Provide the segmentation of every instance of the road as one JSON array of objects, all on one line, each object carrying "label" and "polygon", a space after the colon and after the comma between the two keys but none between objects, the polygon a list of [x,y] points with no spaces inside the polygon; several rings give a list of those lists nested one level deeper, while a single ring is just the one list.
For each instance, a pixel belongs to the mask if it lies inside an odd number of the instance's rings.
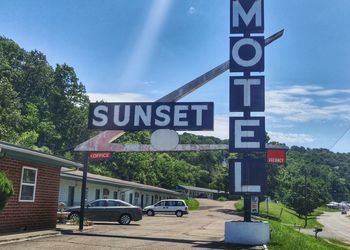
[{"label": "road", "polygon": [[339,212],[327,212],[323,214],[318,218],[319,222],[324,225],[324,229],[323,230],[319,235],[322,237],[337,239],[345,242],[350,243],[350,219],[344,215]]},{"label": "road", "polygon": [[173,215],[157,215],[153,217],[144,216],[143,220],[124,226],[113,223],[96,223],[92,229],[83,233],[75,232],[67,232],[60,236],[33,240],[31,241],[14,243],[1,246],[0,247],[9,250],[29,249],[38,250],[50,249],[51,250],[78,250],[82,249],[86,250],[95,249],[103,250],[116,249],[187,249],[191,248],[202,249],[241,249],[231,247],[223,244],[224,234],[224,222],[230,220],[242,220],[242,218],[232,214],[232,210],[234,202],[230,201],[225,202],[221,202],[204,199],[200,199],[200,209],[182,217],[178,218]]}]

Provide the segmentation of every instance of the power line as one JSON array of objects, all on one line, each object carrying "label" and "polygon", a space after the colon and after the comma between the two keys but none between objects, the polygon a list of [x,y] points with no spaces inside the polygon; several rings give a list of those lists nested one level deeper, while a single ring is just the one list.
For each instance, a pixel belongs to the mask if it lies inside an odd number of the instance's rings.
[{"label": "power line", "polygon": [[350,125],[346,130],[336,141],[332,146],[331,148],[330,146],[330,150],[332,150],[337,144],[350,130]]}]

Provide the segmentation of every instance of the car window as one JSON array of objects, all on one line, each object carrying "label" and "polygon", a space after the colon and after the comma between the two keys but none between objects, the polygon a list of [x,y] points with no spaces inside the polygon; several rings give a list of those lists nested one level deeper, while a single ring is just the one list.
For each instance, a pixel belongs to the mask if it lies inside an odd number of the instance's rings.
[{"label": "car window", "polygon": [[107,206],[107,202],[104,200],[96,200],[98,201],[91,202],[90,205],[92,207],[103,207]]},{"label": "car window", "polygon": [[158,202],[155,206],[165,206],[165,202],[163,200],[162,202]]},{"label": "car window", "polygon": [[176,206],[184,206],[183,202],[181,201],[176,201]]},{"label": "car window", "polygon": [[130,206],[130,204],[121,202],[122,201],[108,200],[108,206]]},{"label": "car window", "polygon": [[174,201],[166,201],[166,206],[175,206],[176,204],[176,202]]}]

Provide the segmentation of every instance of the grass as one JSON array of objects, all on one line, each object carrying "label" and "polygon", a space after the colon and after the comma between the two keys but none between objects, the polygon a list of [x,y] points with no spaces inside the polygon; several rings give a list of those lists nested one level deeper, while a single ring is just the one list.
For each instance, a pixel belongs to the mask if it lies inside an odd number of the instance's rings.
[{"label": "grass", "polygon": [[316,211],[325,212],[340,212],[340,210],[335,208],[321,207],[319,208],[317,208]]},{"label": "grass", "polygon": [[[304,218],[300,217],[292,210],[286,207],[280,203],[268,202],[268,212],[267,209],[267,202],[261,202],[259,210],[259,216],[267,219],[280,222],[286,224],[290,224],[304,226]],[[324,212],[317,210],[311,214],[308,218],[308,224],[306,228],[324,227],[315,219]],[[240,200],[236,205],[236,209],[239,211],[243,211],[243,200]]]},{"label": "grass", "polygon": [[191,210],[197,210],[199,207],[199,201],[195,199],[186,199],[185,201],[190,211]]},{"label": "grass", "polygon": [[333,239],[330,239],[326,241],[333,243],[332,244],[339,246],[344,247],[346,247],[348,249],[350,249],[350,244],[343,242]]},{"label": "grass", "polygon": [[316,238],[312,236],[300,233],[292,228],[284,225],[278,222],[269,220],[271,231],[271,240],[268,245],[268,249],[273,250],[303,250],[307,249],[328,250],[335,250],[348,249],[348,246],[341,242],[324,240],[320,238]]},{"label": "grass", "polygon": [[[282,204],[278,203],[269,202],[269,211],[267,214],[267,205],[265,201],[260,204],[260,211],[259,215],[269,221],[271,233],[271,240],[268,245],[268,249],[277,250],[303,250],[308,249],[327,250],[350,249],[348,244],[335,240],[326,240],[309,235],[304,234],[299,232],[292,227],[285,225],[288,224],[304,225],[304,220],[297,215],[294,211],[286,207]],[[307,228],[322,227],[322,225],[315,220],[317,216],[328,210],[321,208],[315,211],[309,218]],[[243,199],[234,205],[238,211],[243,211]]]}]

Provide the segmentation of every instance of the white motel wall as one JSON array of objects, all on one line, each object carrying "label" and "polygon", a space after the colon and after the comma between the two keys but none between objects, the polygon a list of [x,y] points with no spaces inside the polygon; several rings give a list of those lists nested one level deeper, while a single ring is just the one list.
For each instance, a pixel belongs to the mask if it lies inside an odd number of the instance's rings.
[{"label": "white motel wall", "polygon": [[[123,180],[88,173],[86,195],[86,201],[89,202],[98,199],[104,198],[115,199],[120,199],[137,206],[144,207],[153,204],[162,199],[177,198],[181,196],[180,193],[161,188]],[[59,202],[63,202],[68,206],[73,206],[80,205],[81,195],[82,171],[72,171],[64,167],[61,172],[60,181],[59,198]]]}]

